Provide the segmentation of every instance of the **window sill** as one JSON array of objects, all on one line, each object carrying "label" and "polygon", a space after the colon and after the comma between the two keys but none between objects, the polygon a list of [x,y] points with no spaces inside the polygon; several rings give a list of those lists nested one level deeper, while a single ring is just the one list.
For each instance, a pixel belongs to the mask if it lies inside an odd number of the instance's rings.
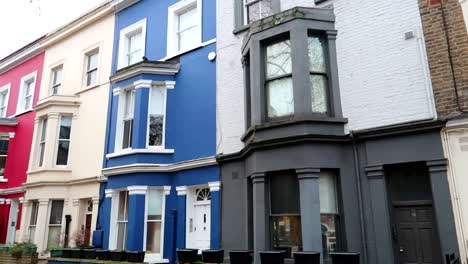
[{"label": "window sill", "polygon": [[140,154],[172,154],[174,153],[174,149],[127,149],[125,150],[121,150],[121,151],[108,154],[106,156],[107,159],[129,155]]},{"label": "window sill", "polygon": [[237,35],[246,31],[250,29],[250,24],[246,24],[248,25],[245,25],[238,27],[235,28],[232,33],[235,35]]},{"label": "window sill", "polygon": [[83,88],[76,93],[76,94],[80,94],[88,91],[98,87],[101,85],[97,83],[96,84],[84,87],[81,87]]},{"label": "window sill", "polygon": [[39,169],[30,170],[32,171],[27,171],[27,174],[31,174],[30,175],[42,173],[49,172],[72,172],[72,169],[70,168],[37,168]]},{"label": "window sill", "polygon": [[3,183],[8,182],[8,179],[5,179],[4,176],[0,176],[0,182]]},{"label": "window sill", "polygon": [[165,57],[159,60],[160,61],[166,61],[171,59],[185,54],[200,48],[203,47],[207,46],[216,42],[216,38],[210,40],[205,42],[199,43],[193,46],[193,47],[181,52],[180,52],[169,54]]},{"label": "window sill", "polygon": [[150,254],[145,254],[145,258],[144,263],[156,264],[159,263],[169,263],[169,260],[167,259],[163,259],[147,257]]},{"label": "window sill", "polygon": [[29,109],[15,113],[13,116],[10,117],[14,117],[25,114],[34,110],[31,108]]}]

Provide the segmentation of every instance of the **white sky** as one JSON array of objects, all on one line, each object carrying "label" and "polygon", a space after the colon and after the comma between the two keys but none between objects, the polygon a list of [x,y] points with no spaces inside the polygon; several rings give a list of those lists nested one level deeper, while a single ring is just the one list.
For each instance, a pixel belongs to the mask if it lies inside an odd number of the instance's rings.
[{"label": "white sky", "polygon": [[36,39],[41,36],[73,20],[82,14],[103,2],[103,0],[0,0],[0,59],[6,56]]}]

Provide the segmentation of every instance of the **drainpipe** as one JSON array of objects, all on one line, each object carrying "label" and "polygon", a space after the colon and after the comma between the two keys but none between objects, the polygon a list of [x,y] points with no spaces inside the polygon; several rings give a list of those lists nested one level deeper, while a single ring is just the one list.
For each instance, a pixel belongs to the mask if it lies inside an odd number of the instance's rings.
[{"label": "drainpipe", "polygon": [[360,219],[361,239],[361,240],[363,244],[363,252],[362,256],[363,260],[363,263],[367,264],[367,250],[368,252],[367,245],[367,239],[365,227],[366,227],[365,222],[363,208],[363,204],[361,184],[360,161],[359,159],[357,146],[353,130],[350,131],[350,136],[352,140],[353,150],[354,162],[356,181],[358,196],[358,202]]}]

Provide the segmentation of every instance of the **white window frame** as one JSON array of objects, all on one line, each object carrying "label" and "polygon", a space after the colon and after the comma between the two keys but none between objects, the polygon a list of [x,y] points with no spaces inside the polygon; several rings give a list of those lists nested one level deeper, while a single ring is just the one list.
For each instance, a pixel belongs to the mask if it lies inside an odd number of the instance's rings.
[{"label": "white window frame", "polygon": [[[5,181],[4,176],[5,176],[4,172],[5,172],[6,163],[8,156],[8,149],[7,150],[7,154],[4,155],[0,154],[0,157],[5,157],[5,167],[3,169],[3,173],[0,173],[0,182],[4,182]],[[10,147],[10,136],[8,135],[0,135],[0,139],[8,141],[8,148]]]},{"label": "white window frame", "polygon": [[[118,213],[120,198],[119,196],[120,192],[125,191],[129,191],[126,189],[116,189],[112,191],[111,213],[110,220],[109,241],[109,249],[111,250],[115,250],[117,249],[118,227]],[[127,203],[127,211],[128,209],[128,203],[130,198],[130,194],[127,196],[129,197]],[[127,220],[127,229],[128,227],[128,218]]]},{"label": "white window frame", "polygon": [[[202,0],[182,0],[173,5],[168,8],[168,17],[167,40],[167,57],[175,56],[186,52],[201,46],[203,41],[202,42],[203,30],[202,15],[203,11]],[[197,9],[198,31],[198,41],[188,48],[184,50],[178,50],[178,39],[177,35],[178,31],[178,20],[179,14],[191,8],[194,4]]]},{"label": "white window frame", "polygon": [[[99,85],[100,67],[100,63],[101,57],[100,59],[101,54],[101,50],[100,46],[94,46],[94,47],[87,49],[84,53],[84,59],[83,80],[83,85],[84,89],[94,87],[98,85]],[[88,79],[89,69],[88,70],[89,64],[89,57],[93,55],[97,55],[97,65],[95,70],[96,72],[96,83],[88,85],[87,83]]]},{"label": "white window frame", "polygon": [[[38,143],[37,162],[36,160],[37,167],[44,167],[45,158],[46,154],[45,151],[47,139],[47,127],[49,123],[48,116],[43,116],[45,117],[41,118],[40,124],[38,132]],[[42,158],[42,163],[41,160],[41,148],[45,149],[44,150],[44,154]],[[41,140],[43,136],[44,140]]]},{"label": "white window frame", "polygon": [[127,55],[127,50],[128,46],[127,41],[129,36],[138,31],[141,31],[142,37],[142,56],[146,55],[145,49],[146,47],[146,29],[147,19],[145,18],[125,28],[120,31],[119,44],[118,59],[118,63],[117,68],[120,69],[129,66],[128,61]]},{"label": "white window frame", "polygon": [[[11,83],[9,83],[1,87],[0,88],[0,94],[5,93],[6,91],[6,96],[4,108],[4,112],[3,115],[0,115],[1,118],[6,118],[7,116],[8,106],[10,93]],[[0,110],[2,108],[1,104],[0,106]]]},{"label": "white window frame", "polygon": [[[55,167],[60,168],[66,168],[70,167],[70,162],[71,146],[71,142],[74,119],[72,114],[61,114],[58,119],[59,121],[57,127],[57,131],[56,135],[57,135],[55,144],[54,163],[53,163]],[[64,117],[69,117],[71,118],[70,137],[68,140],[69,144],[67,163],[66,165],[59,165],[57,164],[58,152],[59,142],[61,141],[65,141],[68,139],[60,139],[60,129],[63,116]]]},{"label": "white window frame", "polygon": [[[124,123],[126,102],[125,97],[126,92],[130,91],[134,93],[134,100],[136,100],[136,91],[137,90],[132,87],[130,88],[124,89],[120,89],[119,94],[119,98],[117,118],[116,133],[116,137],[115,141],[114,152],[130,151],[132,148],[131,141],[130,143],[130,147],[124,149],[122,146],[123,142],[124,128]],[[134,118],[134,110],[133,108],[133,120]],[[135,105],[134,103],[134,107],[135,109]]]},{"label": "white window frame", "polygon": [[148,199],[149,195],[148,194],[150,190],[158,190],[162,191],[162,212],[161,219],[160,221],[156,220],[149,221],[152,222],[161,222],[161,229],[160,254],[156,253],[152,254],[145,254],[145,262],[154,262],[159,261],[163,259],[164,243],[164,237],[165,217],[166,201],[167,191],[166,187],[150,187],[147,191],[145,197],[145,214],[144,218],[145,224],[144,223],[143,249],[146,253],[147,231],[147,227],[148,219],[147,221],[148,211]]},{"label": "white window frame", "polygon": [[[39,207],[39,201],[35,200],[30,201],[31,204],[28,222],[28,240],[33,243],[35,242],[32,240],[31,239],[31,228],[34,228],[34,236],[32,237],[35,237],[35,235],[37,227],[37,223]],[[37,207],[35,213],[34,220],[35,218],[35,223],[33,224],[31,224],[32,216],[33,218],[32,213],[33,215],[34,211],[33,209],[36,204]]]},{"label": "white window frame", "polygon": [[[20,87],[17,105],[16,114],[14,115],[19,115],[33,110],[35,92],[36,88],[37,75],[37,71],[28,74],[22,77],[20,81]],[[23,95],[25,88],[25,84],[27,83],[31,83],[32,88],[31,99],[31,106],[27,108],[22,108],[22,106],[26,97],[26,96]]]},{"label": "white window frame", "polygon": [[[50,95],[57,95],[61,93],[62,92],[64,76],[64,67],[63,63],[58,65],[51,68],[50,81]],[[55,83],[55,76],[59,69],[60,69],[61,73],[61,79],[59,83]],[[57,87],[58,87],[56,93],[54,93],[54,88]]]},{"label": "white window frame", "polygon": [[[61,228],[61,233],[63,232],[65,219],[65,207],[66,207],[65,203],[65,199],[53,199],[49,200],[47,213],[46,230],[47,228],[46,236],[45,238],[46,242],[45,246],[47,247],[49,242],[48,238],[51,225],[53,227],[57,227],[60,225],[56,224],[50,224],[50,220],[52,209],[52,205],[53,201],[63,201],[63,204],[61,222],[60,226]],[[59,240],[59,245],[60,243],[60,238]]]},{"label": "white window frame", "polygon": [[[150,150],[165,150],[165,134],[166,130],[167,110],[167,89],[169,89],[165,86],[152,85],[149,92],[148,105],[147,127],[146,140],[146,148]],[[163,108],[164,110],[163,129],[162,142],[161,146],[150,146],[149,144],[150,122],[150,111],[152,102],[151,101],[151,94],[153,89],[162,89],[164,94],[163,95],[164,104]]]}]

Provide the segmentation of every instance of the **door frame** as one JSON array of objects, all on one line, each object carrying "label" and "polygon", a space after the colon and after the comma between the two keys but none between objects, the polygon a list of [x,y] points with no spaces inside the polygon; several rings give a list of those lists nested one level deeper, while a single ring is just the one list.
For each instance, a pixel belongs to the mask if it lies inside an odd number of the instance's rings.
[{"label": "door frame", "polygon": [[[6,238],[6,243],[14,244],[16,237],[16,227],[18,222],[19,202],[17,199],[10,199],[10,208],[7,223],[7,228],[6,233],[7,231]],[[16,217],[15,224],[14,226],[11,226],[11,220],[12,216]]]},{"label": "door frame", "polygon": [[[205,188],[210,189],[208,185],[209,184],[200,184],[202,185],[197,185],[187,186],[186,207],[186,220],[185,218],[186,226],[186,235],[185,239],[186,241],[185,243],[187,248],[191,248],[189,247],[194,244],[194,238],[192,234],[192,232],[190,232],[190,218],[194,219],[195,207],[197,205],[210,205],[210,218],[211,216],[211,200],[209,201],[196,201],[196,190],[198,189]],[[211,224],[210,227],[210,235],[209,239],[211,244]]]}]

